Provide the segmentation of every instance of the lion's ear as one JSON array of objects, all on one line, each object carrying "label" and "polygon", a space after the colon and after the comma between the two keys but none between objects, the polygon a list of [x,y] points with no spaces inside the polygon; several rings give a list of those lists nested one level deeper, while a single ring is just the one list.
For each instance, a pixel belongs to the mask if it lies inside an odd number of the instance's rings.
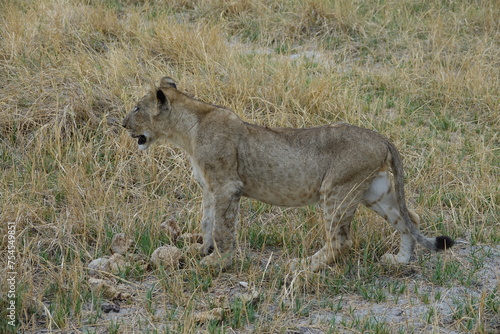
[{"label": "lion's ear", "polygon": [[164,105],[168,100],[165,94],[162,90],[161,88],[160,88],[156,90],[156,97],[160,105]]},{"label": "lion's ear", "polygon": [[169,110],[170,108],[170,102],[167,97],[165,93],[163,92],[162,88],[158,88],[156,91],[156,96],[158,104],[158,107],[157,114],[159,114],[163,111]]},{"label": "lion's ear", "polygon": [[160,80],[160,87],[172,87],[176,89],[177,88],[175,83],[173,79],[170,77],[166,77],[168,76],[164,77]]}]

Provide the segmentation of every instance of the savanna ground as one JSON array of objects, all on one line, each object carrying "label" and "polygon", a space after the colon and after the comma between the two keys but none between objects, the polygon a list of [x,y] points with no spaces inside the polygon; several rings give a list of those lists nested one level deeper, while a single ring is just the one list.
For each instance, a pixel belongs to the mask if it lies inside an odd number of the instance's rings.
[{"label": "savanna ground", "polygon": [[[153,1],[0,0],[0,251],[0,332],[51,333],[497,333],[500,329],[500,244],[499,214],[500,1],[361,0],[195,0]],[[185,154],[164,142],[141,154],[135,142],[117,125],[135,101],[165,74],[174,77],[180,89],[200,99],[230,108],[245,120],[269,126],[308,127],[341,120],[379,131],[396,143],[405,158],[407,199],[423,219],[421,228],[428,236],[447,234],[458,240],[457,248],[435,255],[417,247],[416,259],[408,266],[387,266],[378,261],[385,252],[397,249],[398,237],[385,222],[362,207],[353,221],[353,249],[333,266],[318,273],[286,271],[288,259],[309,255],[322,244],[321,213],[314,207],[284,209],[249,200],[242,200],[238,255],[234,265],[224,273],[200,268],[196,258],[187,257],[179,270],[154,269],[146,264],[155,248],[173,243],[159,225],[174,216],[183,232],[199,233],[201,193],[193,179]],[[104,293],[90,288],[88,265],[93,259],[111,254],[111,239],[120,232],[133,240],[128,264],[107,278],[132,296],[108,301]],[[112,301],[121,311],[105,313],[102,306]],[[212,319],[200,319],[200,314],[212,315]],[[15,326],[9,320],[14,312]]]}]

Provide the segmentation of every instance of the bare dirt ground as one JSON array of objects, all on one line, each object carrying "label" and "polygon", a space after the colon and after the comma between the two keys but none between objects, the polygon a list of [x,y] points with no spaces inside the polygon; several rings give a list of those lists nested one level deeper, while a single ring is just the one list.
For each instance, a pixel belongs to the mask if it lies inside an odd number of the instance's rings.
[{"label": "bare dirt ground", "polygon": [[[500,320],[488,307],[498,307],[498,290],[500,286],[500,247],[471,245],[459,240],[457,247],[443,255],[425,254],[417,262],[406,266],[385,268],[386,273],[377,277],[363,289],[347,293],[316,293],[308,280],[314,281],[320,275],[328,276],[335,272],[335,266],[318,274],[290,273],[284,275],[283,283],[274,290],[267,288],[264,280],[252,280],[231,270],[217,275],[203,294],[203,298],[196,297],[188,303],[189,307],[179,307],[169,303],[160,281],[166,279],[152,273],[139,282],[122,282],[116,286],[131,295],[125,298],[104,299],[84,307],[83,312],[90,318],[100,308],[107,311],[100,312],[98,323],[75,330],[79,332],[108,333],[110,324],[116,324],[118,332],[128,333],[192,331],[198,333],[213,332],[209,324],[221,324],[235,314],[234,304],[237,300],[252,306],[253,313],[234,328],[230,326],[224,327],[224,332],[231,333],[345,333],[458,333],[469,332],[478,316],[484,323],[483,332],[494,333],[500,330]],[[262,253],[251,252],[252,261],[259,262],[264,277],[269,267],[284,265],[277,254],[267,251]],[[175,328],[177,322],[184,317],[193,322],[193,328]],[[144,306],[144,298],[149,292],[152,305]],[[453,272],[448,272],[443,263],[453,264]],[[51,333],[50,329],[28,331],[34,333]],[[74,330],[60,331],[55,332],[73,333]],[[109,305],[118,306],[109,311]]]}]

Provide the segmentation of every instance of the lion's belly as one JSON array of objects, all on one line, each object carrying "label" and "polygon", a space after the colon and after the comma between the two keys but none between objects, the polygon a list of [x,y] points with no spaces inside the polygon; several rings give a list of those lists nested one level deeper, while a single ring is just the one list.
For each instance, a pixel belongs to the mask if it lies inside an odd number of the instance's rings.
[{"label": "lion's belly", "polygon": [[319,196],[317,192],[312,192],[314,193],[304,191],[286,192],[277,192],[267,189],[246,189],[243,191],[243,195],[250,198],[256,199],[265,203],[279,206],[290,207],[297,207],[304,206],[317,203],[319,200]]}]

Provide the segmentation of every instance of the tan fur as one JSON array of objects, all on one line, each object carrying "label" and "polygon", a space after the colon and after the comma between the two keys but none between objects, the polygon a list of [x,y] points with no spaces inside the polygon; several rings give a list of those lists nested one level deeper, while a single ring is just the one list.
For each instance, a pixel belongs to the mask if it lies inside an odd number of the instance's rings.
[{"label": "tan fur", "polygon": [[[386,254],[382,260],[393,263],[408,263],[413,251],[415,240],[430,249],[437,250],[435,239],[425,238],[415,227],[419,220],[418,216],[406,208],[403,185],[402,164],[396,148],[384,137],[373,131],[342,123],[304,129],[272,128],[246,123],[230,110],[196,100],[177,90],[171,78],[163,78],[158,89],[144,96],[124,120],[123,125],[135,138],[139,138],[139,149],[147,149],[154,141],[164,138],[186,151],[190,158],[195,176],[203,191],[203,218],[201,223],[204,236],[203,251],[206,256],[203,263],[228,265],[231,260],[231,253],[234,249],[240,197],[245,196],[279,206],[301,206],[315,204],[321,205],[325,213],[326,243],[322,249],[303,261],[295,260],[293,266],[307,264],[311,270],[316,271],[334,260],[338,252],[351,246],[350,233],[350,223],[359,203],[363,203],[389,221],[401,234],[401,246],[398,255]],[[394,172],[394,176],[389,172],[389,168]]]}]

